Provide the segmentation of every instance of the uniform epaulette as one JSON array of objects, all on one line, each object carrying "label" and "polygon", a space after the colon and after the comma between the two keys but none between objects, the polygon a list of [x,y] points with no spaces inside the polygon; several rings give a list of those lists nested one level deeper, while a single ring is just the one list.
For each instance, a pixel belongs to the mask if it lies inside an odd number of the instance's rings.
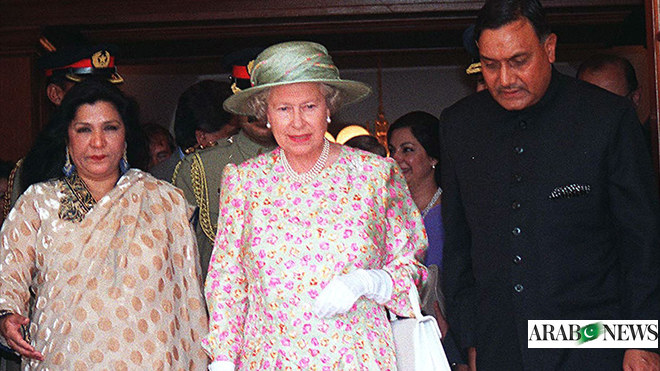
[{"label": "uniform epaulette", "polygon": [[182,152],[187,155],[204,149],[211,148],[217,145],[219,141],[215,141],[205,144],[199,144],[195,146],[190,147],[184,151]]}]

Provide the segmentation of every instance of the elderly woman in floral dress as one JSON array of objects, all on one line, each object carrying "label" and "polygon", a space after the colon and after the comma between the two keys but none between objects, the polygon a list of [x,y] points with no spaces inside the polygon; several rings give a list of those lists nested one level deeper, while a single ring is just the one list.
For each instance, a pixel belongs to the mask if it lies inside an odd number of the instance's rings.
[{"label": "elderly woman in floral dress", "polygon": [[328,142],[324,137],[332,112],[341,105],[361,100],[371,91],[362,83],[341,79],[325,47],[311,42],[289,42],[269,47],[257,57],[252,72],[252,86],[225,100],[224,107],[231,112],[256,116],[267,121],[279,146],[276,150],[238,165],[229,165],[224,169],[220,208],[219,226],[205,287],[210,319],[210,332],[203,340],[203,345],[212,358],[211,370],[309,369],[314,370],[394,370],[396,363],[391,331],[385,308],[404,316],[413,315],[407,294],[412,285],[420,285],[427,275],[421,261],[428,245],[421,218],[395,162],[370,153]]}]

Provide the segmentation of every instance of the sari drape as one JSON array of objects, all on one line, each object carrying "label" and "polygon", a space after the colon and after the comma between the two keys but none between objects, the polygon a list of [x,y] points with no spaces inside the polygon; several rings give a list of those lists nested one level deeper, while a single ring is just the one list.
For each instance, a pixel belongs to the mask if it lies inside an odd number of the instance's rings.
[{"label": "sari drape", "polygon": [[[181,191],[138,170],[129,170],[118,182],[115,187],[88,211],[79,222],[61,217],[63,202],[68,200],[65,180],[53,180],[31,186],[17,202],[4,224],[0,234],[0,310],[8,310],[31,318],[29,333],[32,345],[45,356],[43,361],[23,360],[23,368],[80,370],[99,369],[126,370],[205,370],[208,360],[200,345],[200,338],[206,333],[207,319],[201,290],[199,266],[195,238],[188,222],[189,209]],[[30,289],[34,294],[34,304],[30,305]]]}]

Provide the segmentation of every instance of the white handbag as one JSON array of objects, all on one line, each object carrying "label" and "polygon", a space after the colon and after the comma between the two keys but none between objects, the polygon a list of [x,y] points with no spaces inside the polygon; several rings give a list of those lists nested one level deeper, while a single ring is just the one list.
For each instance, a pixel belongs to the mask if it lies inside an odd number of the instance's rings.
[{"label": "white handbag", "polygon": [[[390,319],[395,348],[397,368],[400,371],[450,371],[451,369],[444,351],[441,341],[442,335],[434,317],[430,316],[423,316],[421,312],[419,300],[419,295],[415,285],[412,285],[409,294],[415,318],[394,319]],[[390,312],[390,317],[395,316]]]}]

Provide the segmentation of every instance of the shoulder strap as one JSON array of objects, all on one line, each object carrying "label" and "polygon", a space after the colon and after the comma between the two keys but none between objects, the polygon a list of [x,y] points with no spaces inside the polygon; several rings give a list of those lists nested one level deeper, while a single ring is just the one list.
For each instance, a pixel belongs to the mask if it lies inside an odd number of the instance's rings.
[{"label": "shoulder strap", "polygon": [[178,177],[178,174],[183,161],[182,159],[178,161],[174,169],[171,180],[171,184],[175,184]]}]

